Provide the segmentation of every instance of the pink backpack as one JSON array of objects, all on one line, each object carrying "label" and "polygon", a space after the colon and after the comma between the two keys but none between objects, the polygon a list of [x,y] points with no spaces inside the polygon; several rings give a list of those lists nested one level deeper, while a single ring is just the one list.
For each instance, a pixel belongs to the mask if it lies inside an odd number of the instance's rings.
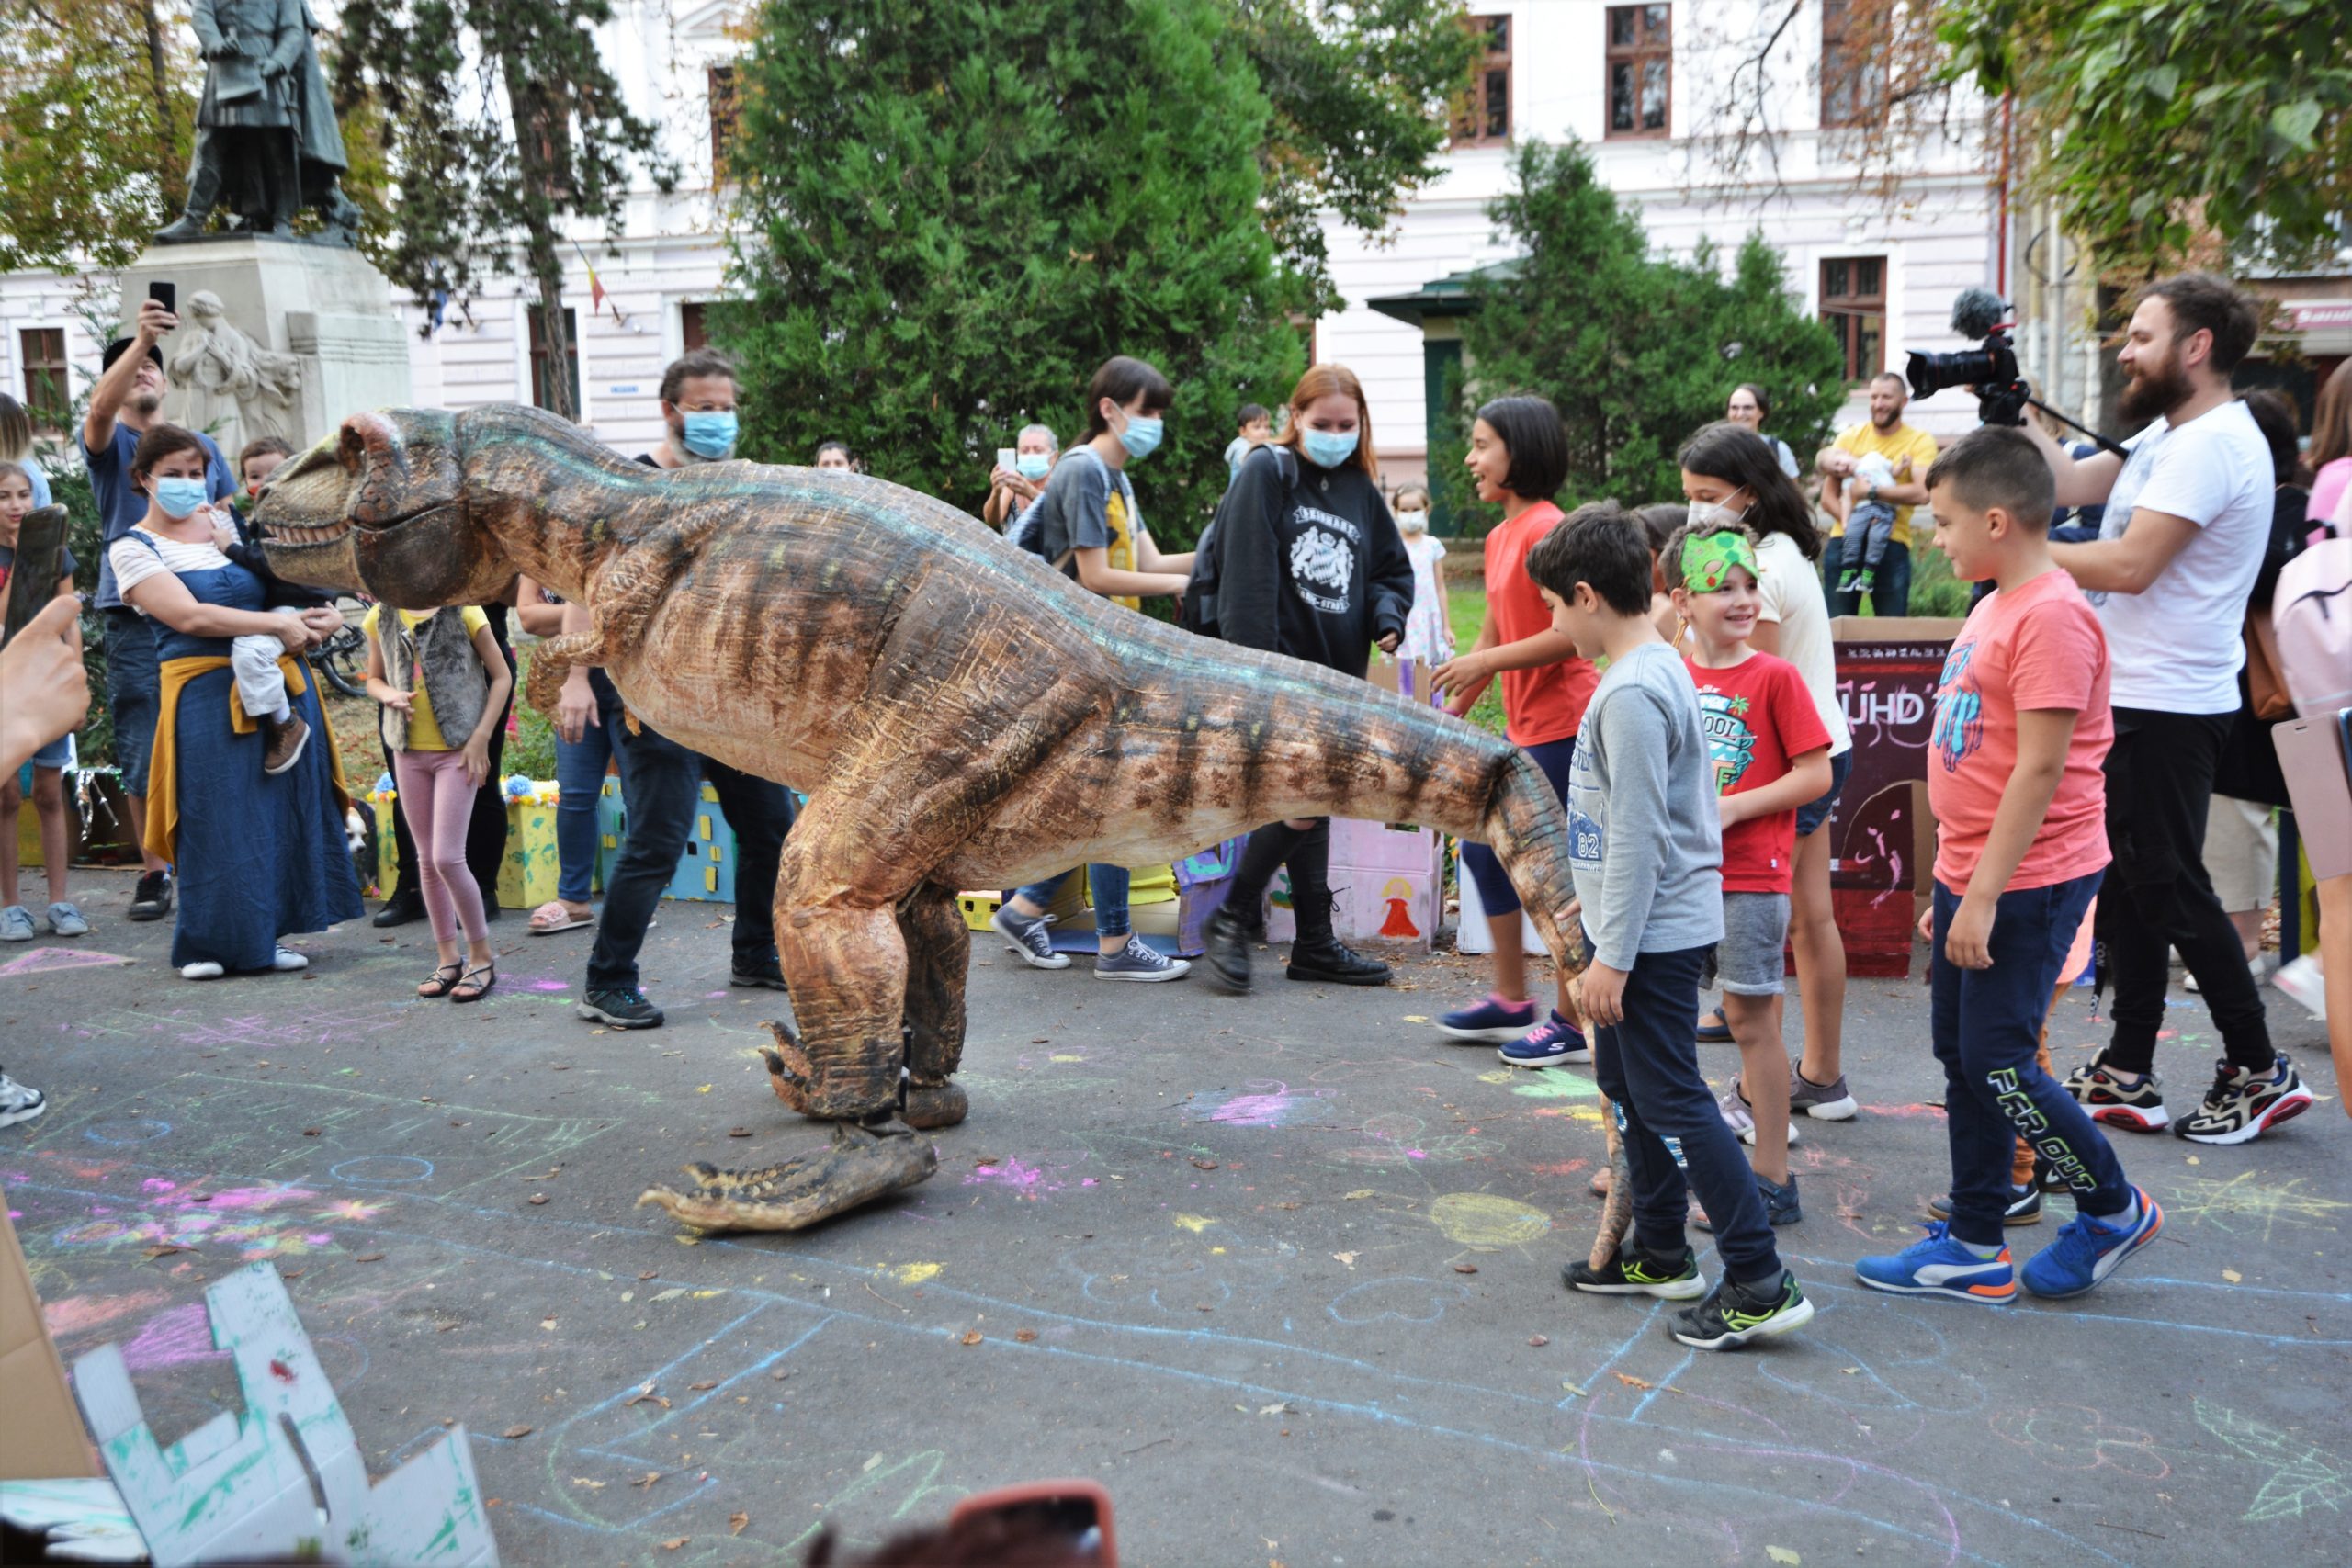
[{"label": "pink backpack", "polygon": [[2281,568],[2272,602],[2270,618],[2279,671],[2298,714],[2306,718],[2323,717],[2352,705],[2352,537],[2327,537],[2309,546]]}]

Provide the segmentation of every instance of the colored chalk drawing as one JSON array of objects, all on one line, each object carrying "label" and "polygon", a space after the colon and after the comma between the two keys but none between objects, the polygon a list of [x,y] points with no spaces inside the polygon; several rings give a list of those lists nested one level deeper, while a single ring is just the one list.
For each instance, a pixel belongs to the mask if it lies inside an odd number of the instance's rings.
[{"label": "colored chalk drawing", "polygon": [[2301,1517],[2315,1505],[2341,1514],[2352,1501],[2352,1470],[2335,1454],[2199,1398],[2193,1401],[2193,1413],[2199,1425],[2248,1462],[2269,1472],[2244,1517],[2248,1523]]},{"label": "colored chalk drawing", "polygon": [[2304,1178],[2295,1178],[2275,1186],[2266,1184],[2259,1171],[2243,1171],[2224,1180],[2190,1179],[2177,1182],[2164,1206],[2167,1219],[2207,1225],[2232,1235],[2269,1243],[2279,1227],[2335,1230],[2340,1213],[2352,1210],[2352,1202],[2326,1198],[2306,1190]]},{"label": "colored chalk drawing", "polygon": [[1493,1194],[1471,1192],[1441,1195],[1430,1204],[1430,1220],[1447,1238],[1461,1246],[1497,1249],[1524,1244],[1540,1239],[1553,1228],[1549,1214],[1527,1203]]},{"label": "colored chalk drawing", "polygon": [[43,946],[33,949],[0,966],[0,977],[10,977],[96,966],[129,965],[137,962],[133,958],[86,949]]}]

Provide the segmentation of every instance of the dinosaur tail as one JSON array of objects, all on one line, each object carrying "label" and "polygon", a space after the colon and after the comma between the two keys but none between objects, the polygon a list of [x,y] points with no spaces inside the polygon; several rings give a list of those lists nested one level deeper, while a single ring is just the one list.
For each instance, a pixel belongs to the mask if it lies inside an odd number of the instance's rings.
[{"label": "dinosaur tail", "polygon": [[1529,916],[1566,977],[1580,974],[1589,958],[1579,923],[1570,911],[1576,898],[1569,868],[1570,835],[1565,811],[1546,775],[1528,753],[1513,747],[1494,770],[1491,795],[1475,837],[1492,847]]}]

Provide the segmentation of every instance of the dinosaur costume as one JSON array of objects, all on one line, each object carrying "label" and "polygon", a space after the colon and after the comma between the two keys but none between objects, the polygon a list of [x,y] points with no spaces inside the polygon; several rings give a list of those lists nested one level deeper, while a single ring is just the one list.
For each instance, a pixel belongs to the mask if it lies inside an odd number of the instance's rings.
[{"label": "dinosaur costume", "polygon": [[535,701],[573,663],[601,664],[636,715],[684,746],[809,794],[785,847],[775,888],[775,937],[799,1029],[771,1023],[774,1090],[796,1111],[836,1124],[831,1150],[748,1174],[694,1165],[690,1190],[652,1189],[642,1200],[704,1228],[796,1229],[929,1177],[936,1153],[917,1130],[958,1122],[968,941],[956,890],[1022,885],[1079,863],[1167,859],[1272,820],[1326,814],[1427,824],[1491,843],[1564,973],[1579,972],[1564,812],[1540,770],[1515,747],[1435,710],[1290,659],[1209,642],[1102,601],[941,501],[876,479],[734,462],[663,473],[627,462],[541,411],[501,405],[461,413],[400,409],[349,418],[337,435],[278,469],[257,509],[279,575],[415,608],[487,600],[519,570],[591,609],[594,631],[547,641],[532,662]]}]

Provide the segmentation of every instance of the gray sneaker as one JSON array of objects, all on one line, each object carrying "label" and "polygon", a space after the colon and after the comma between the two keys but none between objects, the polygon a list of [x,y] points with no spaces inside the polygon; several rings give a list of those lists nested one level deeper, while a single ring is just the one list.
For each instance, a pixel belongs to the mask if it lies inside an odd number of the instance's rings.
[{"label": "gray sneaker", "polygon": [[1069,967],[1070,956],[1054,951],[1047,928],[1054,922],[1052,916],[1023,917],[1008,903],[1001,907],[990,919],[990,926],[1025,964],[1039,969],[1057,970]]},{"label": "gray sneaker", "polygon": [[69,901],[60,901],[51,905],[45,914],[51,931],[58,936],[70,937],[88,934],[91,929],[89,923],[75,905]]},{"label": "gray sneaker", "polygon": [[0,1072],[0,1128],[30,1120],[42,1114],[47,1110],[47,1100],[41,1091],[21,1084]]},{"label": "gray sneaker", "polygon": [[1190,962],[1163,956],[1146,944],[1139,937],[1130,934],[1125,948],[1118,953],[1099,957],[1095,972],[1097,979],[1150,983],[1180,979],[1190,972]]},{"label": "gray sneaker", "polygon": [[0,942],[26,942],[33,940],[37,932],[29,910],[19,905],[12,905],[0,909]]},{"label": "gray sneaker", "polygon": [[1841,1121],[1852,1119],[1859,1111],[1859,1103],[1849,1092],[1844,1075],[1840,1074],[1830,1085],[1817,1085],[1806,1079],[1792,1062],[1791,1071],[1791,1114],[1803,1113],[1818,1120]]}]

